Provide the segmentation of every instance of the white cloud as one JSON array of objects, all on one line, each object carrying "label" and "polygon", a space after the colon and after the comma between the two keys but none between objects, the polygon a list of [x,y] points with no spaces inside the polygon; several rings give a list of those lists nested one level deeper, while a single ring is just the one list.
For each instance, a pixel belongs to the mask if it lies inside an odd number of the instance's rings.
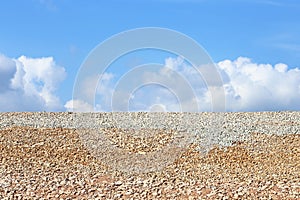
[{"label": "white cloud", "polygon": [[[81,87],[81,99],[69,100],[71,101],[66,102],[64,106],[67,111],[83,112],[102,111],[108,111],[111,104],[111,98],[113,90],[112,88],[111,81],[114,77],[115,76],[111,73],[104,73],[103,75],[99,77],[96,73],[93,77],[87,77],[85,78]],[[92,104],[94,99],[90,99],[90,97],[94,97],[96,94],[101,100],[101,105],[96,103],[95,108]]]},{"label": "white cloud", "polygon": [[67,110],[68,111],[85,112],[90,112],[94,110],[93,106],[88,103],[81,100],[71,100],[67,102],[66,103],[64,106]]},{"label": "white cloud", "polygon": [[281,63],[274,66],[267,64],[258,64],[254,63],[248,58],[240,57],[234,61],[226,60],[218,63],[219,67],[227,73],[231,81],[225,85],[226,87],[227,109],[235,111],[247,111],[270,110],[300,110],[300,92],[299,88],[300,82],[300,71],[298,68],[288,69],[287,65]]},{"label": "white cloud", "polygon": [[48,111],[53,111],[62,110],[62,105],[59,99],[55,94],[58,85],[65,77],[65,70],[56,64],[52,57],[36,58],[30,58],[22,56],[17,59],[9,58],[3,55],[0,55],[0,70],[1,74],[0,101],[0,111],[39,111],[43,110]]},{"label": "white cloud", "polygon": [[[165,60],[165,65],[158,70],[144,70],[130,71],[123,75],[128,77],[123,82],[114,78],[118,75],[109,74],[105,74],[105,78],[98,88],[95,110],[107,111],[116,110],[125,111],[149,111],[153,106],[158,105],[166,111],[197,111],[193,105],[197,105],[200,111],[212,111],[212,102],[217,102],[218,106],[225,102],[220,95],[220,88],[215,82],[215,77],[210,75],[210,66],[203,67],[199,66],[199,71],[190,66],[181,58],[169,58]],[[225,60],[216,64],[223,82],[222,84],[225,91],[226,111],[253,111],[276,110],[300,110],[300,70],[297,68],[289,69],[287,65],[280,63],[273,66],[269,64],[259,64],[252,62],[249,58],[241,57],[234,60]],[[203,73],[211,85],[207,86],[202,78]],[[82,102],[82,108],[91,109],[91,105],[86,105]],[[212,99],[211,90],[215,92],[215,99]],[[115,101],[112,102],[113,96]]]}]

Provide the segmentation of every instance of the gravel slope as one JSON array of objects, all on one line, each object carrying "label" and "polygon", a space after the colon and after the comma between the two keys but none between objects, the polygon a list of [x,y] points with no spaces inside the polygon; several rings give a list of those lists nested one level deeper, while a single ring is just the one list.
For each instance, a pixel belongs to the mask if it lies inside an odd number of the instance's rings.
[{"label": "gravel slope", "polygon": [[[171,113],[165,114],[159,113],[153,114],[152,118],[146,113],[120,113],[114,116],[109,113],[99,113],[95,114],[83,113],[42,113],[0,113],[0,199],[98,199],[200,199],[260,199],[264,197],[270,199],[300,199],[300,134],[300,112],[225,113]],[[165,159],[174,156],[173,162],[165,163],[160,170],[144,171],[132,171],[122,170],[128,166],[121,165],[115,159],[102,157],[97,154],[101,151],[92,151],[85,137],[92,130],[101,130],[112,145],[131,155],[137,155],[134,159],[141,159],[163,149],[168,149],[160,156]],[[175,146],[169,145],[181,130],[197,135],[190,141],[182,146]],[[125,120],[129,119],[144,125],[135,130],[136,124]],[[159,119],[160,124],[155,120],[150,123],[148,119]],[[138,160],[131,160],[135,165],[139,165]],[[149,134],[151,135],[142,137],[141,133]],[[103,152],[108,155],[109,151]]]}]

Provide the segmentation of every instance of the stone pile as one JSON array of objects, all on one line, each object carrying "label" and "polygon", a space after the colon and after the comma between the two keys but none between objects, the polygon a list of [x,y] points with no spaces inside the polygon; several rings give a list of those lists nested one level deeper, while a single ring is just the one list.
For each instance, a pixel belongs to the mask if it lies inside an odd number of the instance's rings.
[{"label": "stone pile", "polygon": [[[0,199],[153,199],[300,199],[300,131],[300,112],[263,112],[259,113],[152,113],[121,113],[116,114],[108,113],[0,113]],[[129,155],[137,155],[136,159],[164,149],[174,140],[183,134],[192,134],[192,139],[180,145],[171,146],[166,153],[160,156],[166,158],[176,155],[170,163],[161,163],[162,168],[150,171],[134,170],[130,171],[129,166],[117,165],[122,161],[100,159],[92,147],[91,138],[85,137],[89,132],[100,131],[113,147],[121,149]],[[129,119],[133,121],[125,123]]]}]

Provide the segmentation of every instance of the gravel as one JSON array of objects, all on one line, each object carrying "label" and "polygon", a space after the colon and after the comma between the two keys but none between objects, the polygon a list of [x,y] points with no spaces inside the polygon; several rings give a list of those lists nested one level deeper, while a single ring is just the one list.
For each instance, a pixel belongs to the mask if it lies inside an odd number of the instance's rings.
[{"label": "gravel", "polygon": [[267,112],[237,113],[213,113],[209,112],[197,113],[147,113],[143,112],[129,113],[81,113],[63,112],[59,113],[41,112],[33,113],[0,113],[0,129],[13,126],[28,126],[36,128],[40,128],[44,127],[49,128],[88,128],[92,129],[103,128],[129,128],[133,129],[151,128],[170,129],[180,131],[185,131],[194,134],[203,138],[209,138],[211,143],[229,147],[233,142],[247,139],[248,135],[253,132],[281,135],[286,134],[297,134],[300,129],[300,112]]},{"label": "gravel", "polygon": [[191,199],[207,198],[212,199],[257,199],[261,198],[276,199],[300,199],[300,120],[300,112],[266,112],[244,113],[75,113],[68,112],[62,113],[39,112],[41,113],[0,113],[0,199],[75,199]]}]

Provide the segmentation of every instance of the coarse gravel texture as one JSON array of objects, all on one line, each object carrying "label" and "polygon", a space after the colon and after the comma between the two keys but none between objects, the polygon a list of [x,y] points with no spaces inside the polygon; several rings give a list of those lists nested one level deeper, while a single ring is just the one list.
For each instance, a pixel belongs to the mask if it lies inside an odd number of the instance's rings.
[{"label": "coarse gravel texture", "polygon": [[[0,199],[300,199],[300,126],[300,112],[265,112],[243,113],[68,113],[0,113]],[[101,131],[113,147],[126,152],[124,159],[130,157],[130,162],[141,167],[131,171],[129,166],[120,164],[129,161],[112,159],[114,151],[106,150],[101,141],[96,148],[92,146],[97,140],[86,136],[94,131]],[[160,157],[153,160],[162,162],[156,170],[144,171],[139,168],[146,168],[136,160],[160,151]],[[179,144],[168,145],[185,134],[191,134],[193,140]],[[106,158],[98,155],[98,152],[112,156]],[[169,163],[162,159],[173,157]]]}]

